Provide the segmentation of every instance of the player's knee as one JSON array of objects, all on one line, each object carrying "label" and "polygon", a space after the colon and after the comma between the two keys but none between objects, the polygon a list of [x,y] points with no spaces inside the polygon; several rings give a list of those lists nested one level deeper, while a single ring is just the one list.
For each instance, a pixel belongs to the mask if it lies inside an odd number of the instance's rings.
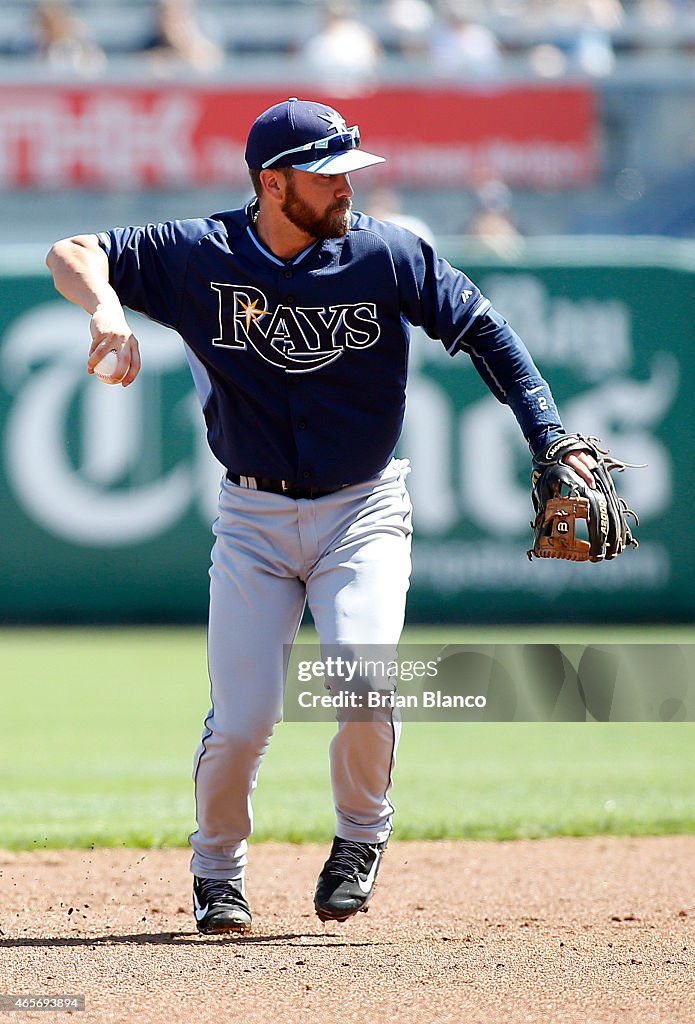
[{"label": "player's knee", "polygon": [[258,717],[242,719],[238,717],[227,718],[215,715],[207,720],[206,725],[210,733],[207,743],[256,754],[265,750],[272,735],[276,724],[276,719],[272,717]]}]

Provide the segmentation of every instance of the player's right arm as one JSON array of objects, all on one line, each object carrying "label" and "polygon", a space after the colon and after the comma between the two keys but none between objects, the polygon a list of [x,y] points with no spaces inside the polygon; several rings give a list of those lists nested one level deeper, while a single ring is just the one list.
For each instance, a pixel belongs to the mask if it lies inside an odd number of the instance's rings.
[{"label": "player's right arm", "polygon": [[87,366],[88,373],[92,373],[98,362],[112,349],[118,354],[118,365],[113,375],[125,387],[136,378],[141,365],[138,341],[128,325],[123,307],[115,291],[109,282],[109,263],[108,258],[96,235],[80,235],[55,242],[47,255],[46,262],[52,273],[55,287],[64,297],[85,309],[91,316],[90,331],[92,339]]}]

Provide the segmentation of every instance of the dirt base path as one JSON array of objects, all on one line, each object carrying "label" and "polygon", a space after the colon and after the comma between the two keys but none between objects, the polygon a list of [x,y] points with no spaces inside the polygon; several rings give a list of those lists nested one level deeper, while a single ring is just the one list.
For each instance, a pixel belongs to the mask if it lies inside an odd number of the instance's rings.
[{"label": "dirt base path", "polygon": [[[314,915],[311,900],[315,878],[326,856],[325,847],[264,844],[252,848],[247,890],[254,912],[254,932],[247,938],[197,936],[191,916],[187,850],[113,850],[0,853],[0,992],[18,994],[84,994],[87,1010],[72,1014],[72,1020],[129,1024],[228,1021],[249,1024],[366,1024],[374,1021],[389,1024],[547,1024],[670,1024],[695,1022],[695,837],[560,839],[506,843],[461,842],[391,843],[371,909],[345,925],[323,926]],[[0,1021],[67,1020],[65,1013],[0,1013]]]}]

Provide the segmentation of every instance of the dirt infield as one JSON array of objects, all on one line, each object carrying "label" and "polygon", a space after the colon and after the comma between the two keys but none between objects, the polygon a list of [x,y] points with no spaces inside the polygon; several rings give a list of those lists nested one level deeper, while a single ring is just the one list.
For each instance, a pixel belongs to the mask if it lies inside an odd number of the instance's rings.
[{"label": "dirt infield", "polygon": [[[74,1020],[116,1023],[242,1021],[248,1024],[364,1024],[376,1020],[398,1024],[503,1022],[507,1024],[588,1024],[601,1022],[659,1024],[695,1021],[695,837],[560,839],[503,843],[463,842],[391,843],[371,909],[345,925],[322,926],[314,915],[310,894],[327,849],[267,844],[252,847],[247,890],[256,917],[250,938],[198,937],[191,916],[187,850],[98,850],[0,854],[0,993],[27,994],[85,994],[87,1011],[71,1014]],[[24,1012],[0,1016],[12,1021],[68,1019],[64,1013]]]}]

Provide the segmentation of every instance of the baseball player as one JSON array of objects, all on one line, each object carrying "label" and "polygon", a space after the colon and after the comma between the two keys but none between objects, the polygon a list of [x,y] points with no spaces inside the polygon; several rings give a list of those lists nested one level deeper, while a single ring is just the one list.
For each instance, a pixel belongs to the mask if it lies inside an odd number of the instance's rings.
[{"label": "baseball player", "polygon": [[[57,241],[47,258],[58,291],[91,314],[88,373],[111,351],[117,352],[116,379],[128,387],[140,372],[140,353],[122,306],[130,307],[176,330],[182,338],[206,422],[209,445],[224,468],[210,573],[209,648],[211,703],[194,767],[197,829],[190,838],[196,923],[201,933],[244,932],[252,925],[244,878],[252,820],[251,799],[262,758],[281,713],[287,658],[307,601],[323,647],[383,644],[395,649],[402,631],[410,569],[411,507],[405,483],[407,462],[393,458],[404,414],[410,324],[421,326],[453,356],[468,355],[493,394],[513,411],[533,453],[564,433],[551,393],[519,338],[469,278],[438,257],[431,246],[405,229],[352,211],[350,173],[383,160],[361,149],[359,129],[323,103],[289,98],[261,114],[251,127],[245,154],[256,195],[245,208],[193,219],[121,228]],[[313,903],[320,920],[343,921],[367,907],[392,826],[391,784],[400,728],[392,711],[368,721],[341,720],[330,746],[330,770],[336,817],[335,840],[318,879]],[[591,457],[574,451],[566,457],[591,484]]]}]

